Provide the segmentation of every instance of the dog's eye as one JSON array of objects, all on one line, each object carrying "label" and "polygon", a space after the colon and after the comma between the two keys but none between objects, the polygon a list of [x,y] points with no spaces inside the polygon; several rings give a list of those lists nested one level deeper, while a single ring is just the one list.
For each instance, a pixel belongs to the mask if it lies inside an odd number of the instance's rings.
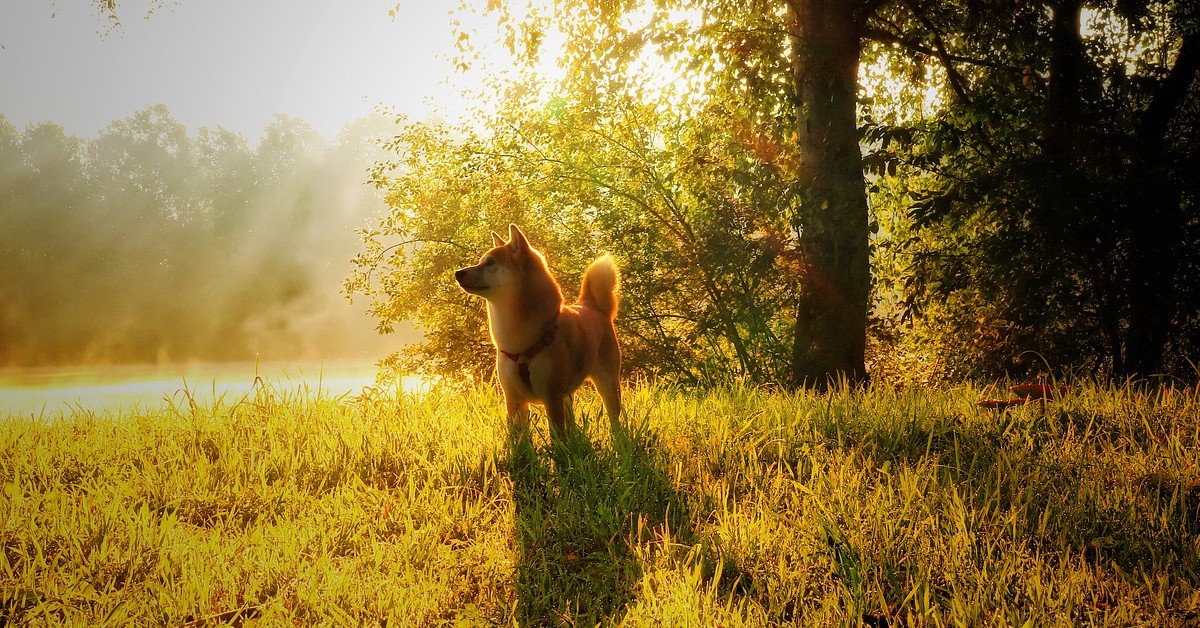
[{"label": "dog's eye", "polygon": [[493,266],[495,262],[495,258],[489,258],[485,261],[484,265],[488,267]]}]

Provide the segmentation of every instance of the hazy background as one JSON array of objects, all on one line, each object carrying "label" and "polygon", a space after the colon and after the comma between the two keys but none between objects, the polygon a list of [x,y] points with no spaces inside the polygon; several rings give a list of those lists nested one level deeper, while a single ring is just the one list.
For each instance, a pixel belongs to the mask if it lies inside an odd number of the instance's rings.
[{"label": "hazy background", "polygon": [[347,123],[371,112],[379,103],[419,118],[435,110],[452,117],[464,111],[452,76],[453,37],[449,12],[457,1],[367,0],[339,3],[304,0],[183,0],[162,2],[147,19],[152,2],[131,0],[120,3],[120,26],[114,27],[88,3],[23,0],[0,2],[0,79],[0,111],[20,128],[31,122],[57,121],[71,134],[90,135],[146,106],[162,103],[189,129],[220,126],[242,134],[253,143],[276,113],[299,117],[329,140]]},{"label": "hazy background", "polygon": [[375,188],[362,184],[367,168],[384,153],[371,139],[391,131],[391,120],[378,116],[360,118],[328,142],[302,119],[279,115],[267,125],[256,146],[229,130],[203,128],[192,134],[160,104],[113,123],[93,139],[69,135],[56,123],[33,123],[20,132],[0,114],[0,258],[0,367],[214,361],[355,359],[374,360],[403,339],[380,340],[367,316],[338,293],[350,259],[360,247],[354,228],[366,225],[381,202]]},{"label": "hazy background", "polygon": [[43,1],[0,3],[0,285],[0,368],[253,361],[376,360],[415,336],[411,330],[380,338],[369,318],[338,293],[358,244],[355,231],[383,206],[378,192],[365,185],[368,168],[382,153],[376,141],[391,134],[392,118],[372,114],[381,107],[416,118],[463,116],[466,109],[453,70],[454,37],[449,12],[458,2],[359,1],[351,3],[216,0],[121,4],[118,24],[98,15],[91,4]]}]

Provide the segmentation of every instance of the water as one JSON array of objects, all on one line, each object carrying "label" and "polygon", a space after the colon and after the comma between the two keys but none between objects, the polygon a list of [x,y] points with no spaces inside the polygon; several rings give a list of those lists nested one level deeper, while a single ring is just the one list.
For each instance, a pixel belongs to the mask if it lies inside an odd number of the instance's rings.
[{"label": "water", "polygon": [[[318,362],[279,364],[233,363],[173,365],[131,365],[92,367],[56,368],[0,369],[0,416],[47,417],[84,410],[111,412],[155,409],[168,402],[186,404],[189,394],[199,403],[208,403],[221,398],[230,403],[253,393],[256,375],[278,390],[303,390],[329,397],[357,394],[375,382],[376,367],[370,362]],[[405,377],[401,385],[407,392],[418,392],[426,386],[418,377]]]}]

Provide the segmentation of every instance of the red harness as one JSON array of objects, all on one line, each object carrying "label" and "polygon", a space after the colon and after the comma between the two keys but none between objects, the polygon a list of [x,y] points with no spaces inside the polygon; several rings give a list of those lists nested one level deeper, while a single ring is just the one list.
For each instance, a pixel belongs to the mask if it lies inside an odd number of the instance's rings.
[{"label": "red harness", "polygon": [[553,342],[557,328],[556,321],[551,321],[541,337],[532,345],[523,352],[519,353],[511,353],[498,348],[500,353],[517,364],[520,376],[527,387],[532,391],[532,387],[528,362],[542,350]]}]

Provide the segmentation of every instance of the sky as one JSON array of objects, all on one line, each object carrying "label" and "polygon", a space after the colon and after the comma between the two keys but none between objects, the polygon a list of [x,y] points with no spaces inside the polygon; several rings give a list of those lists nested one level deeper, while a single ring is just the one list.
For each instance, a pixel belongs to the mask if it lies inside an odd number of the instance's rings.
[{"label": "sky", "polygon": [[256,140],[265,124],[277,113],[301,118],[331,140],[344,124],[382,105],[420,119],[434,114],[453,119],[465,110],[458,95],[465,76],[453,72],[454,35],[450,11],[459,5],[458,0],[355,0],[343,2],[301,0],[167,0],[146,19],[149,0],[124,0],[120,5],[121,27],[111,30],[89,2],[78,0],[0,0],[0,112],[20,129],[31,123],[54,120],[72,134],[91,138],[109,124],[151,104],[162,103],[190,130],[220,125]]}]

